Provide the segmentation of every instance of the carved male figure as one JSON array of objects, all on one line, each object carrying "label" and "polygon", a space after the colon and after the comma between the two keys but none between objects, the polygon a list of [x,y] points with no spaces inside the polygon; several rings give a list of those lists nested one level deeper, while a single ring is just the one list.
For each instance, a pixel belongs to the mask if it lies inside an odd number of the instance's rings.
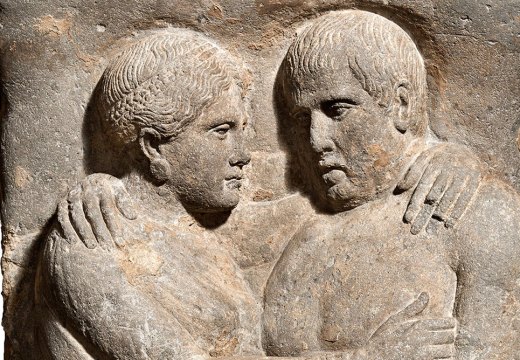
[{"label": "carved male figure", "polygon": [[[109,64],[101,80],[96,100],[99,107],[101,125],[112,145],[127,156],[120,159],[125,172],[121,182],[137,204],[139,220],[123,222],[125,227],[118,229],[117,248],[100,239],[101,246],[91,249],[74,240],[76,231],[84,236],[90,225],[86,223],[53,228],[47,239],[39,268],[37,295],[41,316],[37,333],[44,359],[193,359],[238,354],[261,354],[259,330],[260,306],[234,261],[220,246],[216,237],[197,223],[193,217],[227,213],[238,204],[243,168],[250,160],[243,146],[243,134],[247,119],[241,70],[230,54],[205,37],[192,31],[176,29],[146,36],[127,48]],[[93,190],[84,199],[86,206],[102,195]],[[71,205],[71,213],[84,212],[80,201]],[[90,206],[87,218],[103,215]],[[100,183],[111,177],[96,177]]]},{"label": "carved male figure", "polygon": [[[318,206],[331,214],[319,215],[314,222],[306,225],[292,238],[272,273],[265,292],[265,330],[268,355],[295,356],[311,352],[336,351],[351,355],[343,358],[392,359],[433,359],[440,358],[475,359],[514,359],[520,352],[517,318],[520,313],[520,269],[518,262],[520,251],[520,197],[508,186],[495,179],[483,179],[465,213],[454,214],[459,221],[455,227],[444,227],[441,221],[431,223],[426,231],[413,235],[401,219],[412,194],[408,191],[398,194],[394,190],[417,155],[427,149],[426,73],[422,57],[408,34],[394,23],[378,15],[362,11],[340,11],[322,16],[300,34],[290,48],[284,61],[281,75],[286,104],[291,112],[291,126],[298,129],[302,139],[299,149]],[[458,336],[455,350],[451,345],[454,319],[458,320]],[[452,181],[449,175],[438,178],[431,192],[438,192],[440,184]],[[399,338],[407,338],[405,345]]]}]

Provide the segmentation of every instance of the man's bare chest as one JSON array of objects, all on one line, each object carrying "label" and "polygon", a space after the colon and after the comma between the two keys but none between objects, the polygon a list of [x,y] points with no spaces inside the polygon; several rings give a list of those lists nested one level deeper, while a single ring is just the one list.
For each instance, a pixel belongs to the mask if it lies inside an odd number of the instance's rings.
[{"label": "man's bare chest", "polygon": [[[391,316],[402,310],[417,299],[421,293],[428,293],[429,302],[426,308],[418,317],[446,317],[451,316],[455,299],[456,277],[449,266],[441,239],[429,234],[412,235],[403,223],[388,231],[389,227],[379,226],[377,222],[355,222],[319,224],[297,235],[290,243],[271,276],[266,293],[266,315],[268,332],[271,326],[286,329],[287,333],[293,332],[308,336],[309,342],[300,346],[297,337],[283,340],[289,343],[297,341],[288,348],[296,349],[309,346],[309,350],[336,350],[361,347],[369,341],[371,335]],[[270,319],[271,315],[280,317],[276,320]],[[301,318],[293,322],[295,315]],[[286,327],[296,327],[292,330]]]},{"label": "man's bare chest", "polygon": [[322,265],[315,267],[323,269],[317,282],[322,325],[320,336],[324,344],[333,348],[360,345],[383,323],[392,315],[398,312],[414,301],[421,293],[426,292],[429,297],[429,304],[419,317],[443,317],[452,315],[456,286],[456,276],[446,262],[441,244],[434,239],[403,233],[399,234],[391,233],[385,235],[368,229],[353,232],[352,236],[334,236],[330,241],[326,256],[321,259]]}]

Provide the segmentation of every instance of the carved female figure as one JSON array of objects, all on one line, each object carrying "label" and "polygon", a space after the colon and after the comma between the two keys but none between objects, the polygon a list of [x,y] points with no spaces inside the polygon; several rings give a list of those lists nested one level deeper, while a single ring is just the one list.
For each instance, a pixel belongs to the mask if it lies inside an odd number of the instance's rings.
[{"label": "carved female figure", "polygon": [[[261,353],[258,334],[260,307],[234,262],[218,243],[218,239],[194,219],[202,221],[213,214],[225,214],[235,207],[239,200],[243,166],[250,162],[243,146],[244,127],[247,121],[241,70],[230,54],[205,37],[192,31],[176,29],[146,36],[127,48],[109,64],[100,81],[96,101],[98,107],[100,124],[112,146],[124,153],[122,182],[137,204],[139,219],[125,223],[116,247],[105,239],[95,248],[87,248],[79,241],[74,241],[72,229],[83,235],[91,229],[89,224],[77,224],[75,229],[54,227],[47,238],[39,269],[37,295],[41,316],[37,333],[44,358],[53,359],[177,359]],[[86,206],[99,195],[94,186],[84,199]],[[80,203],[70,208],[71,212],[84,211]],[[105,178],[98,176],[99,190]],[[87,213],[87,217],[94,218],[97,214]],[[92,228],[100,227],[92,222]]]}]

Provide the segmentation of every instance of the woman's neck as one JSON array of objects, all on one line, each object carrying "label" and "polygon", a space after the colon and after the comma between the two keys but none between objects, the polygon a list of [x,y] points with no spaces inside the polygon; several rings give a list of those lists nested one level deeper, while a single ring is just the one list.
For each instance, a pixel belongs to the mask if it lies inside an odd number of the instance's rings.
[{"label": "woman's neck", "polygon": [[138,173],[134,172],[125,176],[122,180],[128,193],[132,199],[139,215],[143,214],[157,221],[160,221],[165,223],[174,222],[181,217],[186,216],[191,216],[178,200],[173,192],[165,185],[157,186],[151,183]]}]

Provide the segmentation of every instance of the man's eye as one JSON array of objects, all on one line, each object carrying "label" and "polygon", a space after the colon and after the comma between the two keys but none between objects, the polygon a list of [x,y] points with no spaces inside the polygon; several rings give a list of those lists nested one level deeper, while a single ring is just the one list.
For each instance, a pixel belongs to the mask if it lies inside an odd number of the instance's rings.
[{"label": "man's eye", "polygon": [[216,134],[220,137],[222,138],[225,137],[231,128],[231,126],[229,123],[225,123],[212,128],[212,132]]},{"label": "man's eye", "polygon": [[322,104],[322,110],[328,117],[333,118],[339,118],[346,114],[350,110],[356,107],[358,104],[354,101],[346,99],[347,100],[337,100],[326,102]]}]

